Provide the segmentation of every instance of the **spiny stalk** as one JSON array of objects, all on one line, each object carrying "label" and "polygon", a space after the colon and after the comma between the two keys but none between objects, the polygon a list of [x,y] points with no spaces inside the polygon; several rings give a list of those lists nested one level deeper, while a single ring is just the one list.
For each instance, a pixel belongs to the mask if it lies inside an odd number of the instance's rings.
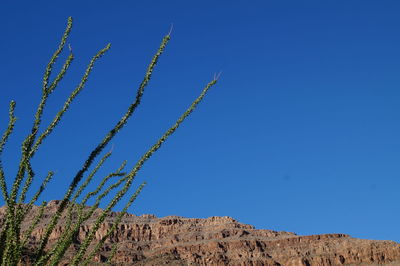
[{"label": "spiny stalk", "polygon": [[31,234],[42,218],[44,213],[44,209],[47,203],[46,201],[43,201],[39,209],[39,213],[36,216],[26,232],[25,233],[24,239],[22,240],[21,245],[22,247],[26,246],[27,241],[28,241]]},{"label": "spiny stalk", "polygon": [[[119,177],[126,175],[126,173],[121,172],[125,166],[126,165],[126,161],[124,161],[120,167],[114,172],[109,174],[103,178],[101,182],[94,191],[87,193],[78,206],[78,208],[74,210],[77,212],[79,216],[82,215],[82,211],[85,205],[89,199],[99,193],[105,184],[110,178],[118,176]],[[69,227],[72,221],[72,210],[73,210],[75,206],[74,202],[71,202],[70,204],[69,202],[68,215],[66,228],[70,228]]]},{"label": "spiny stalk", "polygon": [[[9,107],[9,122],[7,128],[2,137],[0,141],[0,184],[4,200],[8,204],[9,200],[9,196],[7,190],[7,185],[5,180],[6,178],[2,167],[2,163],[1,158],[4,147],[9,137],[12,133],[15,125],[16,119],[14,114],[16,105],[15,101],[11,101]],[[7,207],[6,216],[6,220],[0,234],[1,239],[5,239],[7,240],[1,243],[5,243],[0,249],[0,256],[2,257],[2,261],[8,261],[11,255],[13,248],[14,243],[7,238],[15,236],[15,227],[12,226],[12,222],[14,219],[14,210]],[[13,230],[13,232],[10,231]]]},{"label": "spiny stalk", "polygon": [[72,17],[69,17],[67,25],[58,48],[54,53],[49,62],[46,68],[45,73],[43,78],[42,93],[42,97],[36,112],[34,122],[32,127],[31,132],[26,138],[22,146],[22,156],[17,175],[14,182],[11,194],[11,205],[13,205],[13,201],[15,201],[22,180],[24,176],[26,164],[27,160],[32,157],[28,155],[30,151],[39,128],[41,123],[41,119],[48,97],[53,90],[54,92],[54,88],[49,91],[48,86],[49,79],[55,62],[60,54],[64,48],[66,41],[69,36],[70,32],[72,28]]},{"label": "spiny stalk", "polygon": [[[70,50],[70,54],[64,64],[61,70],[54,80],[48,88],[46,88],[46,94],[49,95],[54,91],[60,81],[62,80],[66,73],[74,57],[71,48]],[[25,182],[23,189],[20,196],[19,203],[21,203],[24,201],[26,193],[30,186],[34,176],[32,169],[30,165],[31,164],[26,163],[26,169],[28,173],[28,177]],[[38,140],[38,141],[40,141],[39,145],[43,140],[45,138],[41,135]],[[35,153],[31,151],[29,155],[31,159]],[[37,150],[38,145],[34,145],[34,150]],[[64,42],[63,47],[65,44],[65,40],[61,41]],[[44,83],[46,83],[47,84],[48,83],[44,81]]]},{"label": "spiny stalk", "polygon": [[70,53],[61,70],[49,87],[47,89],[47,93],[50,94],[53,92],[65,75],[74,58],[74,57],[71,46],[69,46],[69,49]]},{"label": "spiny stalk", "polygon": [[33,170],[30,162],[28,161],[26,164],[26,170],[28,177],[26,180],[26,182],[20,194],[20,199],[19,197],[18,203],[23,203],[25,200],[26,194],[32,182],[35,175],[34,171]]},{"label": "spiny stalk", "polygon": [[[117,183],[112,185],[108,188],[100,195],[97,198],[93,206],[84,214],[83,211],[85,204],[89,198],[96,195],[102,188],[106,182],[108,180],[112,177],[117,176],[123,176],[127,174],[121,172],[126,164],[125,160],[118,169],[114,172],[106,176],[95,190],[87,194],[84,198],[80,204],[69,203],[67,219],[64,232],[63,232],[58,241],[51,251],[50,251],[40,259],[36,265],[40,265],[45,263],[54,255],[58,256],[63,255],[76,234],[83,223],[84,222],[91,217],[94,212],[98,207],[102,199],[110,193],[112,189],[118,186],[123,181],[118,181]],[[74,221],[74,226],[75,227],[71,228],[72,220],[72,211],[74,211],[77,216],[77,220]]]},{"label": "spiny stalk", "polygon": [[105,162],[111,155],[113,153],[110,151],[103,156],[100,161],[93,170],[88,176],[84,182],[78,189],[75,193],[71,201],[72,204],[74,204],[76,200],[91,181],[92,179]]},{"label": "spiny stalk", "polygon": [[46,68],[45,73],[43,78],[42,95],[39,105],[35,114],[35,117],[31,132],[24,140],[22,146],[22,154],[16,177],[15,177],[9,197],[7,199],[7,204],[6,223],[8,224],[7,229],[7,238],[14,240],[12,241],[8,241],[4,250],[2,263],[14,263],[15,258],[19,256],[20,251],[21,253],[20,244],[19,225],[17,220],[20,213],[16,214],[15,209],[16,200],[21,183],[25,175],[26,165],[30,158],[29,153],[40,125],[44,107],[46,104],[49,94],[47,86],[54,63],[63,49],[72,27],[72,18],[69,17],[66,29],[63,35],[59,46],[51,58]]},{"label": "spiny stalk", "polygon": [[113,243],[111,251],[109,257],[108,256],[107,260],[105,264],[108,266],[111,266],[112,261],[115,256],[117,252],[118,246],[118,242],[114,242],[116,243]]},{"label": "spiny stalk", "polygon": [[[92,251],[83,263],[84,266],[88,265],[91,261],[95,255],[103,245],[104,243],[109,237],[116,229],[129,208],[131,206],[146,184],[146,182],[143,182],[131,197],[125,205],[122,211],[119,213],[114,222],[113,225],[101,239],[96,245]],[[113,256],[114,256],[116,251],[117,246],[116,244],[114,248],[113,246],[113,251],[107,261],[111,261]]]},{"label": "spiny stalk", "polygon": [[1,159],[4,146],[7,142],[9,137],[12,133],[17,119],[16,118],[14,114],[15,110],[16,103],[15,101],[11,101],[9,107],[9,122],[7,128],[2,137],[0,141],[0,184],[4,199],[7,203],[8,199],[8,197],[7,186],[5,180],[5,176],[4,171],[2,165],[2,161]]},{"label": "spiny stalk", "polygon": [[[68,109],[72,102],[83,88],[93,68],[96,61],[100,58],[110,49],[111,45],[109,43],[106,47],[101,50],[93,57],[88,65],[79,85],[77,87],[71,94],[64,104],[63,108],[59,111],[53,121],[45,131],[39,138],[35,144],[32,150],[32,155],[37,149],[43,139],[48,136],[61,119],[63,115]],[[48,227],[48,228],[52,227],[51,230],[47,230],[43,239],[40,246],[38,255],[40,256],[43,251],[44,247],[48,240],[50,234],[56,223],[52,222]],[[69,188],[67,193],[68,193],[70,197],[73,191]],[[58,222],[58,212],[52,217],[57,217]],[[74,189],[77,184],[78,183],[74,184]],[[64,204],[66,204],[66,200]]]},{"label": "spiny stalk", "polygon": [[96,190],[93,191],[87,194],[85,198],[82,200],[81,204],[86,204],[86,203],[89,199],[90,198],[98,194],[104,186],[107,181],[112,177],[118,176],[119,177],[125,176],[127,174],[123,172],[120,172],[125,168],[127,161],[124,161],[120,167],[116,172],[112,173],[105,177],[103,179],[96,189]]},{"label": "spiny stalk", "polygon": [[[78,186],[85,174],[106,146],[125,125],[141,102],[145,89],[151,78],[154,69],[170,38],[171,31],[165,36],[147,68],[145,75],[136,92],[136,96],[120,119],[91,152],[73,179],[50,222],[44,229],[44,236],[39,242],[39,246],[32,259],[35,265],[57,265],[78,233],[81,225],[91,217],[102,201],[109,193],[123,184],[123,185],[97,218],[93,227],[89,232],[72,261],[72,265],[79,265],[84,257],[84,265],[88,264],[104,243],[107,238],[115,231],[123,216],[141,191],[145,183],[141,185],[126,203],[122,212],[118,214],[112,226],[89,254],[85,257],[88,248],[97,230],[107,215],[129,190],[136,175],[146,161],[160,148],[163,143],[180,125],[204,97],[209,89],[216,84],[219,75],[206,85],[202,92],[182,115],[140,159],[128,174],[122,171],[126,165],[126,161],[115,171],[105,176],[94,190],[86,194],[78,205],[76,201],[91,182],[112,152],[105,154],[79,187]],[[1,156],[5,144],[13,131],[16,120],[14,115],[15,107],[15,101],[10,102],[9,119],[9,124],[0,141],[0,184],[3,196],[7,206],[5,218],[0,235],[0,261],[2,266],[23,264],[22,256],[25,251],[31,234],[42,219],[46,202],[42,203],[38,213],[21,239],[21,224],[54,175],[53,171],[49,172],[28,204],[24,204],[29,189],[35,177],[35,172],[32,166],[31,161],[42,143],[50,135],[60,122],[72,103],[84,87],[96,61],[104,55],[110,48],[110,44],[98,52],[90,61],[78,85],[71,93],[60,110],[56,114],[50,124],[40,133],[39,132],[45,107],[49,97],[56,89],[65,76],[74,58],[71,47],[69,45],[69,54],[61,69],[52,82],[50,80],[54,65],[64,48],[72,27],[72,18],[69,16],[67,25],[57,49],[52,56],[46,67],[43,78],[41,99],[34,115],[34,120],[30,132],[22,142],[20,163],[9,195],[7,189],[6,178],[2,167]],[[45,249],[50,235],[57,224],[63,212],[69,205],[65,230],[52,249],[45,253]],[[85,212],[85,205],[90,198],[96,196],[94,205]],[[117,250],[117,243],[115,243],[107,262],[109,264]],[[108,180],[113,177],[120,177],[115,181],[103,190]],[[77,221],[73,221],[72,216],[74,210],[77,216]],[[21,183],[25,179],[24,184],[21,189]]]},{"label": "spiny stalk", "polygon": [[215,79],[206,85],[199,97],[198,97],[184,113],[176,122],[172,127],[167,130],[164,134],[141,158],[137,163],[133,169],[127,176],[127,180],[123,187],[115,196],[97,219],[84,241],[80,246],[80,248],[77,254],[72,261],[71,265],[76,265],[80,262],[100,225],[104,220],[106,216],[109,212],[121,199],[126,193],[129,189],[137,173],[141,168],[146,161],[158,150],[168,137],[173,134],[183,121],[189,116],[204,97],[208,91],[212,86],[216,84],[217,80]]},{"label": "spiny stalk", "polygon": [[145,88],[150,80],[153,70],[156,65],[160,56],[163,52],[171,36],[167,35],[163,39],[159,48],[156,53],[153,57],[149,65],[146,73],[144,78],[137,91],[136,97],[134,102],[128,107],[128,109],[121,119],[117,123],[108,133],[105,137],[91,153],[81,169],[77,173],[73,179],[63,199],[60,204],[58,209],[50,223],[46,229],[38,249],[37,256],[41,256],[46,245],[49,237],[51,233],[58,221],[67,204],[69,199],[83,175],[91,165],[96,157],[97,157],[104,148],[119,131],[119,130],[123,128],[141,101]]},{"label": "spiny stalk", "polygon": [[106,47],[99,51],[91,60],[85,71],[85,72],[79,84],[66,100],[63,107],[56,115],[53,120],[50,124],[38,138],[29,154],[30,157],[33,157],[38,148],[43,141],[54,129],[58,124],[65,113],[69,108],[70,104],[74,101],[77,96],[82,90],[84,87],[93,68],[95,63],[99,59],[111,48],[111,44],[107,44]]},{"label": "spiny stalk", "polygon": [[63,35],[60,43],[58,48],[53,55],[50,60],[46,68],[45,73],[43,79],[43,85],[42,89],[43,93],[48,90],[48,84],[49,80],[52,70],[52,68],[57,59],[59,55],[62,51],[65,45],[67,39],[71,31],[72,27],[73,21],[72,17],[68,17],[68,20],[66,29]]},{"label": "spiny stalk", "polygon": [[30,210],[35,202],[37,201],[41,194],[44,190],[47,184],[52,178],[54,176],[54,172],[50,171],[47,175],[45,179],[43,181],[41,185],[35,194],[30,201],[26,206],[24,209],[25,210],[23,214],[22,213],[21,221],[23,221],[23,220],[26,215]]}]

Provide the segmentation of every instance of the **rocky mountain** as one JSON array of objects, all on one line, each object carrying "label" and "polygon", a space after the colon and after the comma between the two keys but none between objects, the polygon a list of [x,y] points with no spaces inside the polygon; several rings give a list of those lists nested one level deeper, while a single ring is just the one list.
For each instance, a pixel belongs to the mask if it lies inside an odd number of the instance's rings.
[{"label": "rocky mountain", "polygon": [[[114,265],[247,265],[298,265],[311,266],[346,265],[400,265],[400,244],[390,241],[378,241],[357,239],[345,234],[331,234],[300,236],[293,233],[256,229],[250,225],[242,224],[229,217],[212,217],[205,219],[186,218],[175,216],[171,216],[160,218],[150,215],[137,216],[130,214],[126,214],[117,229],[95,258],[92,265],[100,265],[108,258],[113,242],[119,242],[117,254],[114,259]],[[32,234],[29,244],[34,248],[43,234],[45,226],[57,209],[58,201],[50,201],[45,209],[44,218]],[[92,226],[95,218],[101,213],[101,209],[97,209],[93,218],[81,226],[79,233],[62,264],[68,266],[68,260],[73,254]],[[116,213],[111,213],[102,225],[96,236],[96,240],[100,239],[112,225]],[[63,221],[51,235],[49,246],[52,246],[63,231]],[[23,226],[23,231],[29,227],[29,221],[33,219],[38,211],[38,207],[34,207]],[[1,226],[6,208],[2,207],[0,211],[0,224]]]}]

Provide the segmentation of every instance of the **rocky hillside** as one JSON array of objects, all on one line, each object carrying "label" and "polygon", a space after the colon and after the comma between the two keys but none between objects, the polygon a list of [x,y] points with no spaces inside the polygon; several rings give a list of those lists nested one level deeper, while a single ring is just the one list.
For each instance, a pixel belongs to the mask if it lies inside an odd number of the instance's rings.
[{"label": "rocky hillside", "polygon": [[[329,234],[305,236],[299,236],[293,233],[256,229],[250,225],[242,224],[229,217],[212,217],[205,219],[197,219],[172,216],[160,218],[150,215],[136,216],[128,213],[124,218],[118,229],[107,242],[92,265],[98,265],[107,259],[113,242],[119,242],[118,254],[114,259],[115,265],[281,265],[303,265],[307,266],[350,265],[400,265],[400,244],[390,241],[377,241],[357,239],[344,234]],[[29,243],[33,248],[41,236],[45,225],[56,210],[58,201],[52,201],[46,207],[44,219],[33,233]],[[82,226],[73,247],[68,251],[67,256],[72,256],[93,223],[94,217]],[[96,235],[96,239],[100,239],[111,226],[115,213],[111,213]],[[63,230],[62,224],[51,234],[50,247],[57,239]],[[39,207],[35,207],[28,218],[32,220]],[[4,206],[0,211],[0,226],[5,212]],[[68,265],[67,258],[62,264]],[[24,224],[25,230],[29,224]],[[100,213],[98,208],[96,215]]]}]

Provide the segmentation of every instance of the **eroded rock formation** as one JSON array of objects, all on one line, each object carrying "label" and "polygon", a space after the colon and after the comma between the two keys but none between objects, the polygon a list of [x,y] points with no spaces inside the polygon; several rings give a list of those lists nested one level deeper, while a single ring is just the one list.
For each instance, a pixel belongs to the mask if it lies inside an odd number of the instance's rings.
[{"label": "eroded rock formation", "polygon": [[[113,243],[118,241],[119,247],[114,261],[115,265],[247,265],[291,265],[295,266],[361,265],[400,265],[400,244],[390,241],[377,241],[356,239],[344,234],[331,234],[304,236],[299,236],[293,233],[256,229],[250,225],[242,224],[229,217],[212,217],[205,219],[196,219],[171,216],[160,218],[150,215],[136,216],[128,213],[114,234],[108,239],[92,265],[101,265],[108,257]],[[34,247],[42,236],[45,225],[57,209],[58,201],[51,201],[46,208],[44,218],[32,235],[29,244]],[[93,225],[95,217],[102,212],[99,208],[93,217],[80,227],[80,231],[62,264],[67,265],[70,258]],[[116,213],[111,213],[102,225],[96,236],[96,241],[100,239],[112,225]],[[62,222],[51,235],[48,247],[55,243],[63,230]],[[38,207],[34,207],[23,227],[24,231],[28,226],[28,221],[37,215]],[[0,210],[0,225],[5,211],[3,206]]]}]

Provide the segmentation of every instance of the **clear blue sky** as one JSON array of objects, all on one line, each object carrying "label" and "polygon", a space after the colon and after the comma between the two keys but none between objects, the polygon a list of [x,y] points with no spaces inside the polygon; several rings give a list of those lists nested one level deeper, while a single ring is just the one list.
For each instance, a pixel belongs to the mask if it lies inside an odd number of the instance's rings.
[{"label": "clear blue sky", "polygon": [[108,43],[112,42],[112,49],[97,64],[83,92],[72,106],[63,123],[45,143],[32,164],[40,177],[50,170],[56,170],[56,175],[42,200],[60,199],[70,181],[90,151],[121,115],[132,100],[150,59],[173,22],[174,28],[171,41],[159,63],[139,109],[128,125],[113,142],[115,152],[102,173],[113,170],[126,158],[131,168],[139,157],[181,114],[216,72],[223,71],[219,82],[191,117],[145,166],[138,176],[135,185],[146,179],[148,185],[130,211],[136,214],[150,213],[158,216],[175,215],[191,217],[230,216],[259,228],[289,231],[301,234],[346,233],[359,238],[400,240],[399,222],[400,218],[400,1],[394,1],[170,1],[2,1],[0,11],[0,89],[0,129],[4,130],[7,121],[8,101],[17,100],[18,125],[5,152],[4,165],[9,178],[13,177],[20,150],[19,143],[31,127],[32,113],[39,101],[42,75],[48,59],[56,47],[69,15],[75,19],[70,41],[76,57],[70,72],[50,100],[44,119],[46,125],[78,81],[91,56]]}]

